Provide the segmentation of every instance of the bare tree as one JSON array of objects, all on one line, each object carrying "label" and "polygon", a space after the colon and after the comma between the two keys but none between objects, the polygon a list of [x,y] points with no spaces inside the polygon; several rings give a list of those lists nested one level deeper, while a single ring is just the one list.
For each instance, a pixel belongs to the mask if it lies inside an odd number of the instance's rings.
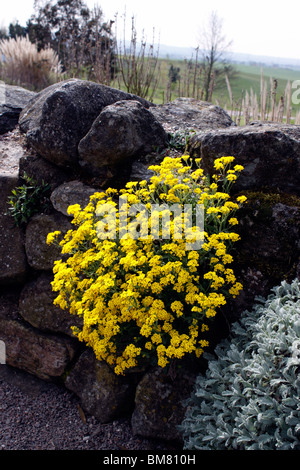
[{"label": "bare tree", "polygon": [[204,91],[204,97],[206,101],[210,100],[212,95],[213,89],[216,87],[217,83],[221,76],[225,77],[231,75],[232,68],[226,61],[226,52],[233,42],[227,40],[223,32],[223,20],[218,15],[216,11],[212,11],[209,18],[207,26],[202,28],[199,40],[199,47],[202,51],[203,57],[204,81],[203,87]]},{"label": "bare tree", "polygon": [[126,91],[147,99],[151,101],[153,97],[158,84],[159,76],[159,47],[154,51],[154,30],[152,43],[148,45],[143,33],[141,41],[138,41],[134,15],[131,20],[131,37],[129,45],[125,40],[126,22],[126,11],[124,14],[124,29],[123,27],[124,40],[119,43],[118,58],[118,64],[119,74],[118,79],[120,88],[122,81],[126,88]]}]

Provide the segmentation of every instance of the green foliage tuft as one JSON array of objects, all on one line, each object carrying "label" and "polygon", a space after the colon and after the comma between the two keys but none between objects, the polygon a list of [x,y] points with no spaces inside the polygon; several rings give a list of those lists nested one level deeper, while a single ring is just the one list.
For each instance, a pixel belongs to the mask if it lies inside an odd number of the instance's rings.
[{"label": "green foliage tuft", "polygon": [[245,311],[239,321],[232,326],[232,339],[223,341],[216,349],[217,359],[211,357],[206,375],[198,377],[193,395],[188,401],[188,407],[185,418],[180,428],[183,435],[185,449],[214,450],[287,450],[300,450],[300,280],[295,280],[290,284],[284,282],[273,290],[267,299],[258,298],[252,312]]},{"label": "green foliage tuft", "polygon": [[188,129],[184,131],[178,131],[174,133],[169,133],[168,136],[168,147],[171,149],[179,150],[180,151],[185,152],[189,138],[194,135],[196,131],[192,129]]},{"label": "green foliage tuft", "polygon": [[14,219],[16,225],[21,226],[27,223],[31,216],[39,212],[47,207],[49,203],[48,195],[51,186],[43,181],[40,185],[32,178],[25,173],[22,178],[24,184],[12,190],[12,194],[8,199],[8,212]]}]

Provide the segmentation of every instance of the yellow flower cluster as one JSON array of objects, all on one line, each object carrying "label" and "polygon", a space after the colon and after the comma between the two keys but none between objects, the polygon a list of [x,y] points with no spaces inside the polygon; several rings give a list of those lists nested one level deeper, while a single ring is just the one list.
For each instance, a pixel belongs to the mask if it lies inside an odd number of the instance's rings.
[{"label": "yellow flower cluster", "polygon": [[[189,353],[199,357],[208,344],[204,336],[208,328],[207,323],[226,302],[226,295],[236,296],[243,287],[236,280],[233,270],[227,267],[234,260],[229,252],[231,247],[240,237],[230,229],[238,222],[234,216],[236,211],[245,200],[244,195],[233,202],[224,188],[233,182],[243,168],[238,165],[229,169],[234,157],[223,157],[215,161],[216,173],[213,184],[203,173],[198,160],[188,164],[188,155],[181,158],[165,158],[161,164],[150,167],[154,174],[150,181],[130,182],[119,192],[113,188],[92,195],[89,204],[82,210],[78,204],[69,207],[69,214],[73,215],[74,230],[69,230],[60,243],[65,259],[55,262],[53,288],[58,293],[55,304],[83,318],[83,328],[73,328],[74,334],[94,350],[96,357],[112,366],[116,374],[121,374],[141,364],[157,364],[163,368],[173,359],[180,359]],[[171,214],[166,210],[172,203],[183,207],[186,203],[194,210],[198,205],[204,207],[204,229],[202,235],[203,242],[201,248],[194,250],[187,249],[185,236],[178,237],[178,232],[184,233],[184,222],[181,214]],[[159,205],[155,236],[153,236],[153,219],[150,215],[154,205]],[[53,243],[59,232],[48,234],[48,244]],[[198,227],[193,226],[189,229],[194,233]],[[141,210],[137,213],[136,207],[140,203]]]}]

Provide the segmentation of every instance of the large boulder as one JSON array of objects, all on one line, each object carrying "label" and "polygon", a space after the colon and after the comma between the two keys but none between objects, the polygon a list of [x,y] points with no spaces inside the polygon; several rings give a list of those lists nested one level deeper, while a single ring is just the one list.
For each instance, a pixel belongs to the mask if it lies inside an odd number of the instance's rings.
[{"label": "large boulder", "polygon": [[52,380],[62,376],[75,354],[76,348],[71,338],[64,338],[58,335],[47,335],[21,322],[12,320],[4,320],[0,319],[0,340],[5,342],[6,350],[6,363],[11,366],[24,370],[44,380]]},{"label": "large boulder", "polygon": [[166,144],[166,134],[162,126],[154,117],[151,112],[147,109],[138,101],[126,101],[124,100],[105,107],[93,124],[90,130],[84,138],[79,142],[79,161],[80,165],[91,173],[95,174],[104,166],[114,166],[120,162],[128,160],[138,155],[146,154],[153,151],[154,148],[163,148]]},{"label": "large boulder", "polygon": [[288,193],[300,195],[300,126],[268,123],[255,122],[249,125],[241,127],[230,127],[226,129],[219,129],[202,131],[191,137],[188,144],[188,151],[192,157],[201,157],[204,170],[211,175],[214,171],[213,165],[215,159],[224,156],[234,156],[237,164],[244,165],[244,170],[234,186],[235,191],[266,188],[270,188],[274,191],[279,190]]},{"label": "large boulder", "polygon": [[0,134],[4,134],[11,131],[17,127],[20,114],[22,110],[37,93],[30,91],[18,86],[14,86],[5,84],[0,82]]},{"label": "large boulder", "polygon": [[88,81],[76,79],[70,79],[52,85],[41,91],[21,113],[19,123],[21,131],[25,133],[29,144],[43,157],[59,166],[71,167],[78,162],[78,145],[81,140],[89,131],[93,123],[104,107],[121,100],[137,100],[147,108],[153,105],[150,102],[131,94],[103,85]]}]

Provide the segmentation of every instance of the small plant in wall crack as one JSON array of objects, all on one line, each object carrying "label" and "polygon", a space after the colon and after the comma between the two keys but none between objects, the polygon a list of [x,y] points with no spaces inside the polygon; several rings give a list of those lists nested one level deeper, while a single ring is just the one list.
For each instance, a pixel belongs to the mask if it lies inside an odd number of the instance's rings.
[{"label": "small plant in wall crack", "polygon": [[44,182],[44,181],[40,184],[24,172],[23,176],[21,178],[23,184],[13,189],[10,196],[8,198],[8,212],[14,219],[16,225],[21,226],[27,223],[32,216],[48,207],[49,201],[49,195],[50,185]]},{"label": "small plant in wall crack", "polygon": [[174,133],[169,133],[168,136],[168,147],[172,149],[179,150],[185,152],[189,137],[190,137],[196,133],[197,132],[192,129],[183,131],[177,131]]}]

